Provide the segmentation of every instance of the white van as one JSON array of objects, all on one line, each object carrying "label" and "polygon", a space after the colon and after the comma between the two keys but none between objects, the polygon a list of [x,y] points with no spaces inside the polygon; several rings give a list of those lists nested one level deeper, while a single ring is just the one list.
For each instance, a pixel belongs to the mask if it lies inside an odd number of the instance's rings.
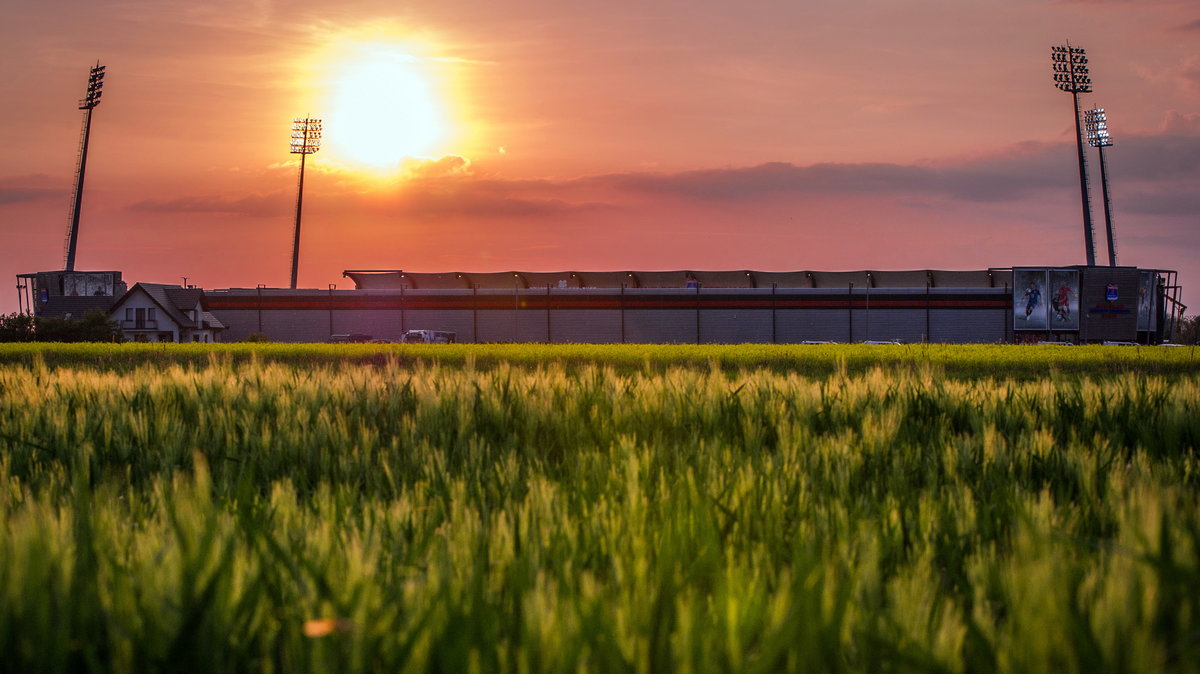
[{"label": "white van", "polygon": [[400,341],[403,343],[415,344],[430,343],[454,343],[456,340],[456,332],[425,330],[409,330],[404,332]]}]

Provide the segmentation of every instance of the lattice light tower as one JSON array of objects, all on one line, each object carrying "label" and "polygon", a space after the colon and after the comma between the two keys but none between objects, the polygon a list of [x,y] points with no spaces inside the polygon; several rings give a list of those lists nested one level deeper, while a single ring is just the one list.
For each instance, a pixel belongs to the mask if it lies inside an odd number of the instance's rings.
[{"label": "lattice light tower", "polygon": [[1092,92],[1085,49],[1071,46],[1069,42],[1064,46],[1052,46],[1052,61],[1056,86],[1061,90],[1072,94],[1078,155],[1087,266],[1095,266],[1094,231],[1089,200],[1086,162],[1081,125],[1078,94]]},{"label": "lattice light tower", "polygon": [[297,285],[304,179],[305,159],[307,155],[316,153],[319,149],[323,122],[319,119],[305,118],[295,118],[293,122],[291,135],[290,152],[301,156],[299,172],[298,191],[295,222],[290,284],[290,289],[296,289]]},{"label": "lattice light tower", "polygon": [[1108,181],[1104,148],[1112,146],[1112,139],[1108,131],[1106,114],[1104,108],[1093,108],[1085,112],[1085,130],[1087,139],[1090,145],[1097,148],[1100,160],[1101,177],[1109,259],[1109,266],[1116,266],[1117,258]]},{"label": "lattice light tower", "polygon": [[71,219],[68,227],[64,270],[74,271],[87,156],[90,137],[90,130],[93,110],[100,103],[106,67],[98,63],[90,69],[85,97],[79,101],[79,109],[85,111],[76,174],[76,187],[72,198]]}]

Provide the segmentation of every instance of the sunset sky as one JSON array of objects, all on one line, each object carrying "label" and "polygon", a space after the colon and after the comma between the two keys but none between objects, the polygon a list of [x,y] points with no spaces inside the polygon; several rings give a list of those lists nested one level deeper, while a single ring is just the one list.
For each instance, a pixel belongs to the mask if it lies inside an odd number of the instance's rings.
[{"label": "sunset sky", "polygon": [[[0,29],[0,59],[5,65],[0,131],[0,277],[61,267],[88,68],[98,60],[109,68],[102,102],[95,112],[76,268],[122,270],[127,281],[181,282],[212,288],[288,285],[297,172],[288,144],[291,118],[308,115],[325,120],[325,143],[306,173],[300,286],[352,288],[342,269],[399,268],[414,271],[612,269],[894,269],[1083,264],[1084,253],[1070,96],[1053,87],[1049,46],[1069,41],[1087,49],[1095,88],[1083,105],[1106,107],[1115,145],[1107,151],[1120,263],[1180,270],[1188,304],[1200,311],[1200,5],[1193,0],[812,0],[600,2],[589,0],[409,1],[47,1],[7,3]],[[1099,260],[1106,260],[1097,155],[1090,149]],[[16,291],[0,292],[0,312],[16,311]]]}]

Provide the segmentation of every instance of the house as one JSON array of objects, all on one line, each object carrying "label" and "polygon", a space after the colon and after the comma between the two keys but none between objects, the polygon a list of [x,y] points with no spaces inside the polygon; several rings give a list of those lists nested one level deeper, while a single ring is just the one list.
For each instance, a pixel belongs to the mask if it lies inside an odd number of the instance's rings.
[{"label": "house", "polygon": [[118,322],[125,340],[147,342],[216,342],[225,326],[207,310],[204,291],[198,288],[165,284],[137,283],[124,294],[112,307],[109,312],[110,317]]}]

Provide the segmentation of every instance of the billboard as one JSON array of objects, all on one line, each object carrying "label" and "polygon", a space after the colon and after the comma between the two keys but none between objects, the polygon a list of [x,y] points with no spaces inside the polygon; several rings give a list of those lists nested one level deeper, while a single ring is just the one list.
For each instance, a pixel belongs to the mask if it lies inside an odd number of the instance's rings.
[{"label": "billboard", "polygon": [[1052,330],[1079,330],[1079,274],[1077,270],[1049,270],[1048,275],[1050,322]]},{"label": "billboard", "polygon": [[1045,268],[1033,269],[1013,269],[1014,284],[1013,289],[1014,330],[1045,330],[1048,326],[1048,315],[1046,307],[1046,292],[1047,274]]},{"label": "billboard", "polygon": [[1078,269],[1014,268],[1013,305],[1013,330],[1055,330],[1072,331],[1079,330],[1080,280]]},{"label": "billboard", "polygon": [[1151,331],[1156,328],[1157,310],[1157,303],[1155,299],[1155,293],[1157,282],[1157,273],[1153,271],[1140,271],[1139,278],[1137,314],[1137,331]]},{"label": "billboard", "polygon": [[113,273],[67,273],[62,276],[63,296],[113,296],[114,292],[113,288],[114,282]]}]

